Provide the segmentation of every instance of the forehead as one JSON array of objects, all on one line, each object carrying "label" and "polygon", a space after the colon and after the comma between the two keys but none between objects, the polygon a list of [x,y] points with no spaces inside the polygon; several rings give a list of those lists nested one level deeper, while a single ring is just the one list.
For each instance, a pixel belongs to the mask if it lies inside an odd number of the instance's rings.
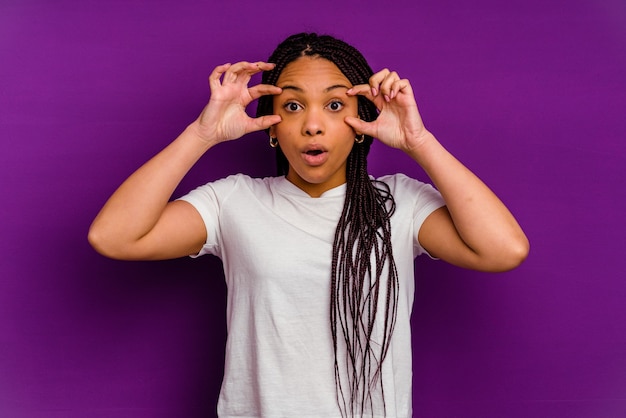
[{"label": "forehead", "polygon": [[288,64],[281,73],[276,83],[278,86],[308,84],[314,83],[322,85],[326,85],[343,84],[347,86],[352,86],[347,78],[334,63],[324,58],[316,57],[304,56]]}]

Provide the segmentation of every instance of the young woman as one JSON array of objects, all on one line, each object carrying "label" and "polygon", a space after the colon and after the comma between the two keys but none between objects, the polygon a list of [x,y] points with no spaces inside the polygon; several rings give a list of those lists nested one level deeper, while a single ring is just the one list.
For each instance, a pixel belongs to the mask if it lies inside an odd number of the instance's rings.
[{"label": "young woman", "polygon": [[[201,114],[175,141],[131,175],[110,198],[92,224],[88,239],[101,254],[117,259],[142,260],[213,254],[222,258],[228,289],[228,335],[225,370],[218,408],[220,416],[272,417],[411,416],[411,343],[409,321],[413,300],[413,259],[424,252],[464,268],[495,272],[513,269],[526,258],[530,244],[513,216],[490,189],[447,151],[423,125],[409,81],[386,69],[374,73],[358,50],[334,37],[299,33],[282,42],[266,62],[219,65],[210,76],[211,99]],[[204,185],[180,199],[170,201],[174,189],[196,161],[215,145],[264,129],[277,153],[279,176],[259,179],[236,175]],[[436,188],[399,174],[373,180],[367,173],[367,156],[373,138],[406,153],[426,171]],[[257,118],[245,114],[246,105],[259,98]],[[248,86],[251,76],[263,71],[262,85]]]}]

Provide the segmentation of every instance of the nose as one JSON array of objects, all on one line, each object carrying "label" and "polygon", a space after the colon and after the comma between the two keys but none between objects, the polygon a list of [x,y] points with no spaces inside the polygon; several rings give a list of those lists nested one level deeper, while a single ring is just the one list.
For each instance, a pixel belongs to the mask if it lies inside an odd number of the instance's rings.
[{"label": "nose", "polygon": [[324,131],[324,127],[323,118],[321,112],[315,109],[310,109],[306,112],[302,127],[303,131],[303,135],[310,136],[323,135]]}]

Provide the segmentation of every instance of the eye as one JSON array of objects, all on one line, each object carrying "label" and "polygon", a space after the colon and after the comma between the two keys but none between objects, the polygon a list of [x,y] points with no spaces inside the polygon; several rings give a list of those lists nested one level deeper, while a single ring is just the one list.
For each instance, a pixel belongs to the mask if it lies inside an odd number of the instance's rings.
[{"label": "eye", "polygon": [[327,108],[334,112],[336,112],[341,111],[344,107],[345,106],[344,103],[338,100],[334,100],[327,105]]},{"label": "eye", "polygon": [[283,105],[283,107],[284,109],[289,112],[296,112],[302,109],[302,106],[299,104],[295,102],[288,102]]}]

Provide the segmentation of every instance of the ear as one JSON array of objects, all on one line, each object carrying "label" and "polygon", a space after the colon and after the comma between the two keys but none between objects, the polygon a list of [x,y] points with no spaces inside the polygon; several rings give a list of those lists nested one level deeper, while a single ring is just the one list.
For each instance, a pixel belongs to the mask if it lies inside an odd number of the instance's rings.
[{"label": "ear", "polygon": [[276,137],[275,132],[275,130],[274,125],[273,125],[269,127],[269,129],[268,133],[270,137]]}]

